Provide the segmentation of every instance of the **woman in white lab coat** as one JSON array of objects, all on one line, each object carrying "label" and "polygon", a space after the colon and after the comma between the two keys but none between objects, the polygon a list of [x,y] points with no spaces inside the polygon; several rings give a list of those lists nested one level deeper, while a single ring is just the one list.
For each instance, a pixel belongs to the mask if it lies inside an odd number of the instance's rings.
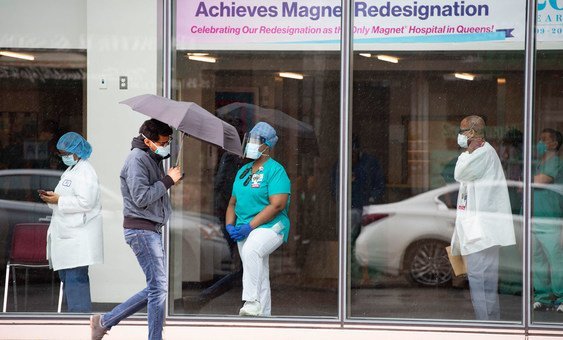
[{"label": "woman in white lab coat", "polygon": [[57,148],[64,164],[68,166],[67,170],[63,173],[59,182],[54,191],[40,190],[40,197],[53,209],[53,213],[47,236],[47,256],[53,270],[57,271],[63,284],[64,294],[69,312],[90,313],[91,309],[90,289],[88,271],[88,266],[103,262],[103,243],[100,192],[97,174],[88,159],[92,151],[90,144],[78,133],[70,132],[63,135],[57,143]]}]

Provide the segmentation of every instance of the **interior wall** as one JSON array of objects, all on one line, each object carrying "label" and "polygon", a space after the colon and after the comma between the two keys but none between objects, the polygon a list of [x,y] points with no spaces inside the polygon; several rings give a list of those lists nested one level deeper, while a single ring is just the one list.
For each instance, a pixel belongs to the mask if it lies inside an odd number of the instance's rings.
[{"label": "interior wall", "polygon": [[[137,135],[140,126],[148,117],[133,111],[126,105],[119,104],[121,100],[147,93],[157,93],[157,0],[98,0],[88,2],[86,7],[88,44],[87,63],[87,122],[88,138],[94,149],[91,160],[98,174],[100,182],[105,189],[102,198],[104,209],[104,241],[105,261],[103,265],[92,266],[90,271],[92,302],[121,302],[145,286],[144,276],[132,252],[124,241],[122,223],[123,223],[119,173],[130,148],[132,138]],[[119,76],[128,76],[128,90],[119,90]],[[102,77],[107,82],[107,88],[99,88]],[[135,15],[126,15],[133,10]]]}]

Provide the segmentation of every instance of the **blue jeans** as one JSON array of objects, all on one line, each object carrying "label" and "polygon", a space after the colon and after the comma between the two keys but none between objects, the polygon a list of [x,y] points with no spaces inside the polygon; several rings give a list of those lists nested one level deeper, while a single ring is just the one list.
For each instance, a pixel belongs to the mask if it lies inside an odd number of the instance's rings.
[{"label": "blue jeans", "polygon": [[59,277],[63,283],[63,290],[68,312],[75,313],[91,313],[91,303],[90,286],[88,272],[88,266],[79,267],[59,270],[58,273]]},{"label": "blue jeans", "polygon": [[165,300],[167,293],[167,280],[165,262],[165,256],[162,241],[161,234],[155,231],[131,229],[124,229],[125,239],[134,252],[141,267],[146,277],[147,287],[116,307],[111,311],[101,316],[101,323],[103,327],[110,328],[116,325],[122,320],[147,306],[148,328],[148,338],[151,340],[158,340],[162,339],[162,332],[165,315]]}]

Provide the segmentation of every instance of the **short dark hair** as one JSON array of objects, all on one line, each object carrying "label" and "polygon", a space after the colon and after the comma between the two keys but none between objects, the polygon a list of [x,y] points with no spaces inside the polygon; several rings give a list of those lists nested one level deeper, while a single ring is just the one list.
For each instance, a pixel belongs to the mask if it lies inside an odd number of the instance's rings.
[{"label": "short dark hair", "polygon": [[552,136],[550,137],[556,141],[557,141],[557,150],[559,150],[563,142],[563,138],[561,133],[558,131],[554,129],[550,128],[546,128],[542,130],[542,133],[548,133]]},{"label": "short dark hair", "polygon": [[173,131],[170,126],[158,120],[154,119],[151,119],[144,122],[139,129],[139,133],[144,135],[147,138],[156,143],[159,139],[159,136],[167,136],[171,135]]}]

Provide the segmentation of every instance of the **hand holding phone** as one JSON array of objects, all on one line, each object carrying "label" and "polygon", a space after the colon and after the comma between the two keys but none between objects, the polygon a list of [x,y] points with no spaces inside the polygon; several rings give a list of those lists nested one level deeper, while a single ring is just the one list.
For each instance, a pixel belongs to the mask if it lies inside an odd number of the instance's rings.
[{"label": "hand holding phone", "polygon": [[46,195],[47,193],[47,191],[40,189],[39,189],[36,191],[40,194],[38,195]]}]

